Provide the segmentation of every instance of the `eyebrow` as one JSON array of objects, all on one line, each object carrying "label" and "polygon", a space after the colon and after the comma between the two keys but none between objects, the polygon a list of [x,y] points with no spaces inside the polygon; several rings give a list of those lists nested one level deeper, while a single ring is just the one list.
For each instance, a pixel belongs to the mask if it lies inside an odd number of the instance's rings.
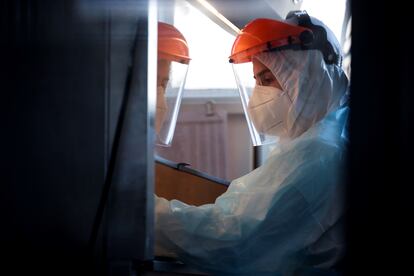
[{"label": "eyebrow", "polygon": [[255,77],[260,77],[267,73],[268,72],[272,72],[267,68],[265,69],[264,69],[252,77],[254,77],[255,80],[257,78]]}]

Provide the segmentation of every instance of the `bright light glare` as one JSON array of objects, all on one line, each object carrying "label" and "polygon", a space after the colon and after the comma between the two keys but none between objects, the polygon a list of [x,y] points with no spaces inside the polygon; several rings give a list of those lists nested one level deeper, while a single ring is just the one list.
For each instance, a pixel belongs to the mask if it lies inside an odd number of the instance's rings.
[{"label": "bright light glare", "polygon": [[320,20],[328,26],[334,33],[338,41],[342,41],[341,40],[342,25],[345,13],[346,4],[346,0],[304,0],[301,9],[306,10],[308,14]]},{"label": "bright light glare", "polygon": [[237,89],[234,76],[232,70],[231,65],[228,60],[235,37],[223,29],[194,7],[183,1],[183,5],[177,5],[174,17],[174,24],[183,34],[188,42],[191,61],[189,67],[185,88],[192,89],[232,88]]}]

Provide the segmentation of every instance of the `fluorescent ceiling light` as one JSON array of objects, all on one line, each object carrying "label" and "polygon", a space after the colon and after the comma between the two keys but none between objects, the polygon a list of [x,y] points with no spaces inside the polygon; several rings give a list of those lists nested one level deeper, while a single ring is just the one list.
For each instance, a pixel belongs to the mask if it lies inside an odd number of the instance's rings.
[{"label": "fluorescent ceiling light", "polygon": [[[210,18],[216,21],[218,21],[217,20],[222,23],[221,26],[234,35],[235,35],[239,34],[240,30],[239,28],[232,23],[225,17],[220,13],[209,3],[205,0],[196,0],[205,10],[209,12],[209,17],[211,17],[212,16],[216,18]],[[191,3],[192,1],[188,2]]]}]

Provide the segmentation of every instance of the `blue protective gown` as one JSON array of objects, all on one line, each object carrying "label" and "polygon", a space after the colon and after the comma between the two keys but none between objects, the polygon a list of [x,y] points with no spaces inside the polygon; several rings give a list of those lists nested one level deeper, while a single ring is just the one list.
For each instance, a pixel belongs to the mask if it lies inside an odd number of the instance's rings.
[{"label": "blue protective gown", "polygon": [[304,271],[329,270],[343,254],[344,246],[343,238],[344,194],[344,170],[347,139],[344,135],[344,128],[349,108],[343,107],[333,111],[297,138],[277,146],[263,165],[250,173],[233,181],[226,192],[218,198],[215,203],[196,207],[176,200],[168,201],[162,198],[156,197],[156,220],[155,224],[156,244],[156,252],[171,252],[185,263],[216,275],[297,275],[305,275]]}]

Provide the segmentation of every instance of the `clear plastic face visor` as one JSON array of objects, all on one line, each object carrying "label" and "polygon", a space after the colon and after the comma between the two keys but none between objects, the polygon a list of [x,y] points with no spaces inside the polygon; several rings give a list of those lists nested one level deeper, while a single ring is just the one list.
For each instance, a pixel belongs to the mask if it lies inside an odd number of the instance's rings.
[{"label": "clear plastic face visor", "polygon": [[256,85],[256,81],[254,77],[253,63],[251,62],[236,64],[232,62],[232,66],[239,92],[240,97],[243,109],[246,119],[250,135],[254,146],[258,146],[278,142],[280,137],[271,134],[271,132],[267,130],[272,127],[273,121],[267,116],[268,112],[272,112],[267,105],[271,101],[278,96],[273,93],[259,93],[259,91],[253,92]]},{"label": "clear plastic face visor", "polygon": [[157,76],[157,90],[156,105],[155,124],[154,124],[156,135],[156,144],[160,146],[171,146],[176,125],[178,115],[182,98],[183,89],[184,87],[188,69],[188,64],[184,64],[177,62],[164,59],[158,59]]}]

